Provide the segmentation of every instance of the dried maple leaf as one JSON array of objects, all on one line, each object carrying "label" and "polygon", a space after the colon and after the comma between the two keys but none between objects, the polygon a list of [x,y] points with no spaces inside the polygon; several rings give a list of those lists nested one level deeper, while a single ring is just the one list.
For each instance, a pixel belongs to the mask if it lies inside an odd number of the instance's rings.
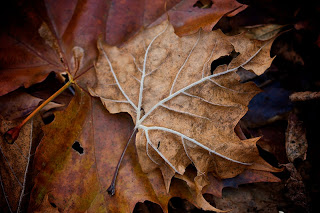
[{"label": "dried maple leaf", "polygon": [[[4,51],[1,52],[1,69],[0,76],[2,87],[1,94],[5,94],[22,85],[26,87],[43,80],[51,71],[60,72],[68,72],[76,81],[76,90],[83,95],[83,91],[78,86],[93,82],[95,78],[86,72],[91,66],[92,60],[97,56],[96,43],[96,38],[103,30],[98,26],[103,26],[106,20],[105,11],[105,1],[70,1],[61,3],[56,1],[46,1],[36,4],[37,8],[29,5],[25,1],[18,10],[11,13],[19,16],[11,18],[7,28],[3,32],[1,36],[1,43]],[[44,132],[46,136],[42,141],[35,155],[37,169],[40,173],[35,178],[36,184],[33,189],[29,208],[35,210],[41,205],[51,204],[46,201],[60,196],[54,196],[60,189],[64,192],[65,188],[73,189],[70,194],[60,197],[61,201],[54,201],[60,209],[68,209],[75,210],[84,208],[83,200],[74,194],[75,189],[81,189],[78,182],[70,181],[70,177],[79,172],[69,168],[74,168],[74,161],[70,161],[70,152],[61,152],[61,147],[70,148],[73,142],[69,137],[63,137],[70,132],[101,135],[101,141],[106,138],[110,138],[112,134],[108,131],[93,131],[107,124],[99,122],[96,124],[98,119],[108,121],[110,115],[106,113],[92,119],[90,112],[94,113],[100,105],[91,103],[89,113],[87,107],[82,108],[85,112],[85,120],[93,122],[92,126],[84,126],[80,131],[77,125],[72,126],[70,120],[74,114],[64,114],[61,119],[56,118],[53,125],[64,127],[64,123],[70,124],[66,128],[55,129],[55,133],[46,128]],[[143,178],[135,178],[142,176],[138,166],[137,170],[124,179],[131,178],[135,184],[139,186],[140,196],[133,200],[130,193],[122,199],[124,210],[133,209],[135,203],[146,199],[161,203],[154,192],[150,193],[145,187]],[[82,101],[90,99],[92,103],[96,102],[88,94],[86,98],[76,99],[73,107],[84,107]],[[94,206],[97,199],[93,193],[84,203]],[[107,178],[104,183],[109,184],[113,174],[105,175],[108,170],[102,169],[102,175]],[[129,120],[122,121],[120,116],[114,116],[114,120],[119,119],[118,124],[124,126],[130,124]],[[53,184],[57,180],[69,180],[60,188]],[[128,138],[114,137],[115,144],[121,144]],[[106,168],[113,170],[115,163],[111,160]],[[152,21],[151,15],[145,12],[145,21]],[[155,183],[162,181],[156,173],[153,177]],[[43,158],[41,154],[49,152],[48,156],[54,154],[52,158]],[[164,207],[171,196],[162,197]],[[115,155],[114,160],[119,158],[118,153],[111,149],[111,154]],[[124,191],[137,190],[137,187],[126,187]],[[77,157],[79,167],[83,166],[84,161]],[[149,4],[145,7],[153,10],[157,8]],[[92,144],[94,141],[87,139],[83,143]],[[71,207],[64,204],[71,199]],[[157,195],[166,191],[159,188]],[[91,19],[86,18],[88,14],[94,14]],[[130,165],[136,165],[136,161],[132,160]],[[77,118],[79,123],[84,122],[78,116]],[[97,157],[91,153],[91,160]],[[120,24],[112,22],[108,24],[115,25]],[[120,31],[126,35],[129,31]],[[178,196],[187,197],[186,195],[176,194]],[[122,150],[122,146],[114,148]],[[65,173],[61,173],[61,169],[65,169]],[[116,8],[114,4],[110,11]],[[118,9],[114,14],[119,15]],[[91,177],[98,175],[94,172]],[[99,190],[104,190],[102,185]],[[137,1],[131,1],[132,5]],[[123,130],[125,136],[127,130]],[[112,20],[109,15],[108,21]],[[124,14],[126,9],[122,8]],[[160,3],[159,7],[164,8]],[[84,190],[85,193],[91,190]],[[138,14],[130,13],[136,16]],[[84,150],[90,153],[88,149]],[[24,20],[23,24],[19,23]]]},{"label": "dried maple leaf", "polygon": [[[111,115],[106,112],[101,114],[95,112],[100,106],[82,90],[76,85],[77,96],[66,111],[58,116],[52,124],[53,130],[45,128],[46,137],[42,141],[36,153],[36,166],[40,173],[35,179],[36,184],[32,192],[32,198],[30,202],[30,210],[36,210],[39,206],[55,204],[59,209],[74,211],[93,210],[99,209],[103,210],[107,209],[111,211],[131,211],[136,203],[147,199],[159,203],[166,210],[168,200],[173,196],[179,196],[190,200],[203,197],[198,195],[201,189],[197,188],[195,192],[190,193],[184,182],[176,182],[170,189],[170,195],[166,191],[169,187],[168,181],[172,172],[168,168],[167,187],[163,187],[160,173],[155,170],[146,175],[142,173],[135,157],[134,148],[129,149],[130,155],[127,159],[128,164],[121,167],[129,171],[127,177],[120,177],[119,181],[126,184],[120,187],[123,192],[111,198],[103,191],[107,188],[105,184],[109,184],[112,177],[110,172],[115,166],[115,161],[121,155],[114,151],[125,147],[122,143],[130,130],[123,127],[124,124],[128,124],[128,120],[110,121]],[[19,71],[9,73],[2,70],[1,75],[5,76],[6,84],[14,73],[18,76],[16,84],[8,83],[9,87],[4,87],[3,94],[16,88],[21,85],[28,86],[36,82],[42,81],[50,71],[63,72],[67,70],[80,86],[86,85],[88,81],[92,82],[94,78],[84,74],[91,66],[92,60],[96,57],[97,52],[94,46],[97,37],[102,30],[98,27],[105,24],[105,19],[101,18],[102,13],[104,18],[105,1],[70,1],[66,4],[57,3],[53,4],[49,1],[44,1],[44,9],[40,16],[32,9],[24,7],[24,14],[30,21],[32,27],[27,30],[23,29],[31,25],[25,24],[21,29],[15,29],[5,48],[12,53],[18,52],[22,55],[16,55],[8,60],[1,61],[4,68],[8,68],[8,64],[17,66],[4,70]],[[112,134],[101,127],[107,125],[101,121],[110,122],[109,126],[122,126],[123,137],[112,139],[112,146],[104,140]],[[76,152],[70,152],[71,147],[75,140],[79,140],[84,148],[86,158],[84,159]],[[204,200],[200,200],[197,206],[210,208]],[[102,148],[97,156],[94,150],[95,146]],[[230,44],[226,52],[220,55],[228,54],[232,49]],[[87,19],[87,14],[96,14],[92,19]],[[132,193],[139,191],[139,196],[132,197]],[[151,185],[145,187],[146,180],[150,180]],[[264,49],[260,50],[259,42],[257,52],[262,53]],[[100,138],[93,139],[92,135],[96,135]],[[81,178],[74,181],[78,174]],[[187,147],[191,141],[185,141]],[[112,157],[106,158],[105,153]],[[120,207],[115,200],[122,204]],[[114,119],[120,119],[117,115]],[[249,61],[245,66],[250,65]],[[268,49],[268,45],[263,46]],[[26,32],[31,34],[22,34]]]},{"label": "dried maple leaf", "polygon": [[[52,204],[63,211],[93,211],[97,210],[115,212],[131,212],[137,202],[148,200],[159,204],[166,212],[168,202],[171,197],[181,197],[189,200],[199,207],[206,209],[216,210],[203,199],[200,188],[190,187],[195,185],[194,180],[186,179],[186,175],[181,177],[182,181],[174,178],[169,194],[158,169],[147,174],[143,173],[140,167],[133,144],[130,145],[124,158],[118,179],[117,193],[112,198],[107,194],[106,190],[112,179],[114,170],[121,153],[114,150],[122,150],[125,146],[124,141],[128,138],[132,128],[126,116],[110,114],[100,106],[98,102],[76,85],[76,96],[65,111],[57,113],[54,121],[44,129],[45,136],[38,147],[35,158],[36,170],[40,172],[35,178],[35,184],[31,196],[29,211],[36,211],[43,209],[50,209]],[[227,90],[219,79],[214,79],[219,85],[215,90],[220,88],[219,93],[223,93],[224,89],[233,93],[233,89],[241,89],[242,85],[235,79],[230,79],[226,82],[236,83]],[[213,45],[209,55],[203,59],[208,62],[223,55],[229,54],[233,48],[229,43],[227,50],[220,50],[218,45],[215,49],[223,52],[216,55],[211,53],[214,46],[213,43],[207,43]],[[190,37],[195,43],[197,41],[204,44],[203,39],[211,35],[205,32],[205,35],[195,35]],[[256,47],[257,57],[264,57],[262,47],[269,49],[269,43],[263,44]],[[71,148],[75,141],[79,142],[85,152],[81,155]],[[257,91],[256,87],[249,83],[249,88],[255,88],[254,91],[246,91],[248,96],[253,96]],[[164,25],[149,30],[155,35]],[[167,32],[172,38],[179,39],[172,33],[173,29],[169,27]],[[256,174],[257,181],[266,180]],[[190,51],[184,54],[181,49],[181,57],[189,55]],[[134,59],[129,55],[133,67],[135,69]],[[203,51],[198,48],[203,46],[198,46],[192,51]],[[98,62],[107,59],[102,55]],[[140,43],[140,50],[144,48],[144,44]],[[222,37],[222,32],[215,32]],[[193,59],[193,52],[188,59]],[[187,42],[190,38],[182,38]],[[243,114],[247,107],[243,106]],[[154,51],[152,46],[149,53]],[[230,76],[237,76],[234,72]],[[240,183],[246,182],[243,178]],[[220,182],[219,189],[223,187]],[[111,49],[118,50],[115,46]],[[207,66],[204,73],[208,72]],[[267,170],[273,170],[270,166]],[[193,47],[194,43],[188,46]]]},{"label": "dried maple leaf", "polygon": [[[141,167],[144,172],[149,173],[159,167],[163,176],[167,192],[169,192],[171,179],[176,173],[182,180],[187,166],[192,163],[197,168],[197,177],[194,178],[197,195],[195,202],[205,210],[218,210],[207,204],[201,195],[202,188],[209,184],[206,177],[209,172],[222,179],[235,177],[248,169],[266,171],[280,171],[268,164],[260,157],[256,145],[258,138],[241,140],[236,136],[234,129],[237,123],[246,112],[248,103],[259,90],[253,83],[241,84],[235,71],[241,67],[253,70],[258,74],[270,66],[272,59],[268,54],[273,40],[264,42],[260,41],[251,41],[242,35],[231,37],[225,36],[221,31],[203,32],[181,38],[174,34],[174,29],[167,21],[158,26],[145,31],[120,48],[107,46],[100,41],[98,45],[100,53],[96,66],[98,85],[90,93],[99,97],[110,113],[128,112],[134,120],[135,128],[138,132],[136,138],[136,147]],[[231,53],[234,47],[241,54],[228,65],[219,66],[211,75],[210,70],[210,62]]]},{"label": "dried maple leaf", "polygon": [[[40,173],[35,177],[35,185],[31,194],[29,210],[35,212],[54,210],[71,211],[77,212],[86,210],[95,212],[99,211],[120,212],[132,212],[137,202],[148,200],[160,204],[163,210],[167,212],[169,199],[173,197],[179,197],[189,200],[199,208],[208,203],[196,193],[196,189],[188,184],[193,182],[184,178],[183,181],[174,178],[169,193],[166,191],[160,171],[156,170],[148,174],[143,173],[138,161],[134,144],[130,144],[121,166],[116,194],[111,197],[106,191],[112,179],[114,170],[121,153],[114,151],[123,149],[133,127],[128,121],[129,117],[125,114],[117,115],[111,115],[105,110],[99,100],[90,98],[88,94],[76,86],[76,95],[65,111],[56,113],[56,117],[53,122],[44,128],[45,135],[37,149],[35,159],[36,173]],[[237,184],[264,181],[276,181],[267,179],[271,174],[262,175],[251,172],[249,178],[247,172],[233,179],[228,179],[224,182],[209,175],[210,184],[204,192],[220,196],[222,188],[230,185],[231,180]],[[82,154],[71,148],[76,140],[84,150]]]}]

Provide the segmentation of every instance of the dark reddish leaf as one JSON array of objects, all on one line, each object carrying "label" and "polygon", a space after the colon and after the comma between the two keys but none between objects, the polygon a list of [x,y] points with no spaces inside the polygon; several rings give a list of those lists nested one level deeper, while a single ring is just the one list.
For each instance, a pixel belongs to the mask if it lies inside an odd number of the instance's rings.
[{"label": "dark reddish leaf", "polygon": [[[3,16],[7,20],[3,25],[0,36],[0,46],[2,50],[0,54],[0,82],[2,86],[0,90],[0,96],[16,89],[21,86],[28,87],[33,84],[43,81],[50,72],[68,72],[76,79],[92,68],[93,62],[97,56],[96,42],[99,36],[104,37],[107,43],[113,45],[119,45],[130,38],[143,27],[150,25],[160,16],[167,17],[166,12],[176,5],[169,13],[170,19],[179,35],[193,33],[201,27],[209,31],[224,14],[234,15],[247,7],[233,0],[229,1],[214,0],[212,7],[208,9],[193,7],[195,0],[172,0],[168,1],[160,0],[150,2],[131,0],[121,1],[111,0],[107,1],[97,0],[74,0],[68,1],[40,0],[24,1],[20,0],[11,4]],[[84,86],[88,83],[85,76],[77,82],[81,81]]]},{"label": "dark reddish leaf", "polygon": [[[36,83],[43,81],[50,72],[68,72],[75,78],[82,76],[87,71],[93,67],[93,62],[97,56],[97,52],[96,43],[99,36],[105,37],[106,41],[110,44],[119,45],[130,37],[142,27],[149,24],[165,12],[165,1],[161,0],[157,1],[152,4],[147,4],[143,1],[137,1],[129,0],[124,2],[120,1],[106,1],[98,0],[80,1],[74,0],[70,1],[34,0],[32,1],[18,1],[11,4],[3,16],[8,21],[1,23],[0,46],[1,50],[0,57],[0,84],[1,82],[0,96],[12,91],[21,86],[28,87]],[[167,3],[167,10],[178,2],[174,0]],[[85,76],[82,80],[83,85],[88,84]]]},{"label": "dark reddish leaf", "polygon": [[[124,114],[112,115],[105,110],[99,100],[92,98],[82,90],[76,87],[76,95],[65,111],[56,113],[55,121],[43,128],[45,135],[37,149],[35,160],[36,170],[41,172],[35,177],[35,186],[32,191],[29,211],[38,211],[49,208],[52,203],[60,210],[80,212],[88,210],[108,210],[112,212],[131,212],[137,202],[149,200],[160,204],[166,212],[169,198],[176,196],[191,200],[193,196],[184,181],[176,180],[172,187],[170,194],[167,194],[161,173],[156,171],[148,175],[142,172],[137,157],[133,141],[129,147],[122,163],[117,181],[118,182],[116,194],[112,197],[106,192],[112,178],[115,167],[120,156],[123,148],[132,131],[132,124],[128,115]],[[84,150],[82,154],[73,149],[72,145],[77,141]]]}]

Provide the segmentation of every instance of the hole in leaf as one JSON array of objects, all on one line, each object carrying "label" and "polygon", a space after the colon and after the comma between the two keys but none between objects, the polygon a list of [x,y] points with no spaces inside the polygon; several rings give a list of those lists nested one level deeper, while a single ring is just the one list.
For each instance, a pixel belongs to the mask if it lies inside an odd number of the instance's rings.
[{"label": "hole in leaf", "polygon": [[55,208],[57,207],[56,204],[50,202],[51,206]]},{"label": "hole in leaf", "polygon": [[158,150],[160,146],[160,141],[158,141],[157,148]]},{"label": "hole in leaf", "polygon": [[72,148],[76,151],[81,155],[84,153],[84,149],[82,148],[80,143],[77,141],[76,140],[72,146]]},{"label": "hole in leaf", "polygon": [[193,7],[197,7],[201,9],[206,9],[211,8],[213,4],[212,0],[200,0],[196,2],[193,6]]},{"label": "hole in leaf", "polygon": [[293,144],[296,142],[294,140],[290,142]]},{"label": "hole in leaf", "polygon": [[219,58],[215,60],[211,63],[211,73],[213,74],[214,71],[218,66],[226,64],[227,65],[229,65],[233,58],[235,58],[240,54],[234,51],[233,51],[229,54],[231,55],[222,56]]}]

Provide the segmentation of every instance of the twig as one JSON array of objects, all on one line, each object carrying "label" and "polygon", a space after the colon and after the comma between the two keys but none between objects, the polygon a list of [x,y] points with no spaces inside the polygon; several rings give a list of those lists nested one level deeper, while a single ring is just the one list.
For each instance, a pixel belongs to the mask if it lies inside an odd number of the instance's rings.
[{"label": "twig", "polygon": [[304,92],[296,92],[290,95],[290,100],[294,102],[303,101],[313,100],[316,99],[320,99],[320,92],[316,92],[306,91]]}]

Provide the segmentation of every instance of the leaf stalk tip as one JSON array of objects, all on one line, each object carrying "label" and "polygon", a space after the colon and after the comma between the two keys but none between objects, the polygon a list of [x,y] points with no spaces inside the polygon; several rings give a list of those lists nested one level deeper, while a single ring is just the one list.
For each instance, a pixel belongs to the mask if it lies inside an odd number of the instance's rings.
[{"label": "leaf stalk tip", "polygon": [[3,136],[4,140],[9,144],[13,144],[18,137],[21,129],[21,126],[19,125],[15,127],[10,129],[6,132],[5,133]]}]

